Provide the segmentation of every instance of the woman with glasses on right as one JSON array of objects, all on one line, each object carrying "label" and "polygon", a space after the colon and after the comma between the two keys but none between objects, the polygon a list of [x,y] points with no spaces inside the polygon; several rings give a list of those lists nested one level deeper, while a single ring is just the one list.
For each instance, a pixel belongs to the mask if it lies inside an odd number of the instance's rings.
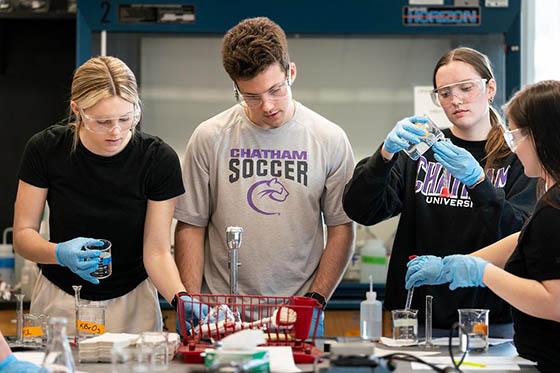
[{"label": "woman with glasses on right", "polygon": [[[413,144],[418,144],[426,132],[413,123],[426,122],[425,117],[409,117],[398,122],[375,153],[359,162],[354,171],[353,179],[346,185],[343,201],[345,211],[353,220],[365,225],[371,225],[400,214],[400,218],[389,265],[384,306],[386,311],[404,308],[407,296],[405,277],[410,255],[436,255],[467,254],[520,230],[533,208],[535,201],[535,182],[524,176],[522,165],[506,144],[499,127],[499,117],[491,106],[496,92],[496,84],[488,58],[478,51],[468,48],[456,48],[444,54],[437,63],[433,75],[433,101],[442,107],[453,126],[443,131],[448,141],[440,141],[415,161],[401,151]],[[448,335],[448,330],[458,318],[457,308],[490,308],[491,335],[498,337],[511,337],[513,333],[511,311],[508,305],[488,289],[464,289],[452,292],[445,286],[424,286],[416,289],[411,308],[419,310],[419,320],[423,320],[425,295],[434,295],[433,312],[433,336]],[[384,334],[388,335],[391,316],[387,311],[384,315]]]},{"label": "woman with glasses on right", "polygon": [[560,142],[560,81],[543,81],[527,87],[515,95],[507,105],[506,116],[509,121],[509,128],[504,128],[504,137],[512,151],[516,153],[523,165],[527,177],[538,178],[540,183],[539,193],[540,197],[531,218],[527,221],[520,233],[515,233],[470,255],[451,255],[441,259],[441,266],[433,264],[438,262],[432,258],[420,257],[413,260],[407,274],[407,286],[450,283],[449,288],[486,287],[513,306],[514,325],[515,331],[514,341],[518,352],[521,356],[537,362],[537,369],[546,372],[560,372],[560,339],[560,234],[559,227],[560,221],[560,154],[557,147]]}]

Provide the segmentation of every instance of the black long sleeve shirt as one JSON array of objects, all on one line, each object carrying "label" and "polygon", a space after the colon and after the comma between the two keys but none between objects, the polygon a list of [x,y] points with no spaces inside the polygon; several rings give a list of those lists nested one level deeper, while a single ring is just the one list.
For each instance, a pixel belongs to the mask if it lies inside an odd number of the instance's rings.
[{"label": "black long sleeve shirt", "polygon": [[[406,299],[405,276],[410,255],[429,255],[444,256],[454,254],[469,254],[521,229],[534,207],[536,195],[535,188],[537,182],[525,176],[522,165],[514,153],[502,161],[499,168],[488,170],[484,181],[471,189],[448,174],[441,164],[435,160],[431,148],[415,162],[402,153],[397,153],[389,163],[383,159],[379,148],[373,155],[364,159],[357,164],[352,178],[346,186],[343,198],[344,209],[350,218],[363,225],[372,225],[394,216],[401,214],[389,264],[384,308],[390,310],[404,308]],[[446,284],[437,286],[422,286],[415,290],[412,307],[419,310],[419,319],[423,320],[425,295],[433,295],[433,326],[437,328],[448,328],[458,319],[457,308],[490,308],[490,323],[507,323],[512,321],[510,306],[486,288],[462,288],[451,292]],[[485,141],[465,141],[454,136],[446,129],[445,134],[454,144],[467,150],[485,167]],[[447,186],[451,196],[442,196]]]}]

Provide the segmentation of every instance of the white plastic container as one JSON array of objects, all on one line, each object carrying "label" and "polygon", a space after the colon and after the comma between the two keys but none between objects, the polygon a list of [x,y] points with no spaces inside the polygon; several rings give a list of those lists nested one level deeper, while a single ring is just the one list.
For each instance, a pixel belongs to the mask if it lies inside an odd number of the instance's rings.
[{"label": "white plastic container", "polygon": [[360,283],[368,283],[370,275],[373,279],[373,283],[380,284],[384,284],[386,281],[388,264],[387,251],[384,246],[382,241],[377,239],[370,239],[360,248]]},{"label": "white plastic container", "polygon": [[376,300],[376,292],[372,291],[372,279],[370,276],[370,291],[366,292],[366,300],[362,301],[360,305],[360,337],[365,340],[376,340],[380,338],[382,333],[382,305],[380,301]]},{"label": "white plastic container", "polygon": [[7,244],[7,235],[10,231],[14,231],[11,227],[5,229],[3,233],[3,242],[0,246],[0,280],[5,282],[11,285],[14,285],[14,277],[15,259],[12,244]]}]

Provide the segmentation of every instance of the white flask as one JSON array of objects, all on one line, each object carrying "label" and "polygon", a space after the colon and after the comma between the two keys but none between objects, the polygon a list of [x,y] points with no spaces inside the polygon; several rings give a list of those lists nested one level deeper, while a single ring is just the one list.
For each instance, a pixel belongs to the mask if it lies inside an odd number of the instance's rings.
[{"label": "white flask", "polygon": [[373,291],[372,282],[373,284],[372,275],[369,277],[370,291],[366,292],[366,300],[362,301],[360,305],[360,337],[365,340],[376,340],[380,338],[382,333],[382,305],[380,301],[376,300],[376,292]]}]

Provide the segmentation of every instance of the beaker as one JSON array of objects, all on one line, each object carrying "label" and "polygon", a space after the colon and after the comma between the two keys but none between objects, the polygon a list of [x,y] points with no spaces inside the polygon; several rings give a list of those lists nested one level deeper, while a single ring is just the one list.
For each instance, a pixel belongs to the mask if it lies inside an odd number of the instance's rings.
[{"label": "beaker", "polygon": [[97,240],[103,242],[103,246],[85,245],[83,249],[90,250],[100,250],[101,252],[99,265],[95,271],[90,274],[99,279],[103,279],[109,277],[112,273],[112,258],[111,249],[112,245],[110,241],[102,239]]},{"label": "beaker", "polygon": [[141,347],[139,346],[134,347],[130,346],[125,347],[113,347],[111,350],[111,359],[112,373],[128,373],[149,372],[149,361],[142,356]]},{"label": "beaker", "polygon": [[104,304],[100,302],[91,302],[88,304],[80,304],[77,308],[77,319],[76,326],[77,330],[76,333],[78,337],[78,341],[105,333],[105,314],[106,308]]},{"label": "beaker", "polygon": [[418,122],[413,123],[419,127],[423,129],[427,132],[424,136],[420,137],[421,142],[417,144],[411,144],[408,148],[403,150],[412,160],[416,160],[430,148],[434,144],[438,141],[443,140],[445,137],[443,133],[432,120],[428,117],[426,117],[428,121],[424,123]]},{"label": "beaker", "polygon": [[392,311],[393,329],[393,339],[409,343],[416,343],[418,340],[418,325],[417,316],[418,310],[410,309],[401,309]]},{"label": "beaker", "polygon": [[459,317],[459,323],[460,327],[459,332],[459,342],[460,350],[464,352],[467,351],[467,337],[469,340],[468,344],[469,346],[468,351],[486,351],[488,348],[489,309],[458,309]]},{"label": "beaker", "polygon": [[151,370],[156,371],[167,370],[169,357],[168,354],[169,349],[168,342],[168,333],[164,331],[160,332],[143,332],[141,335],[141,350],[150,356],[150,364]]},{"label": "beaker", "polygon": [[71,349],[66,336],[66,331],[67,319],[63,317],[52,317],[49,322],[49,339],[43,361],[39,372],[75,372],[75,367]]},{"label": "beaker", "polygon": [[23,314],[23,342],[24,346],[31,347],[43,347],[47,344],[48,328],[49,316],[43,314],[39,315],[29,314]]}]

